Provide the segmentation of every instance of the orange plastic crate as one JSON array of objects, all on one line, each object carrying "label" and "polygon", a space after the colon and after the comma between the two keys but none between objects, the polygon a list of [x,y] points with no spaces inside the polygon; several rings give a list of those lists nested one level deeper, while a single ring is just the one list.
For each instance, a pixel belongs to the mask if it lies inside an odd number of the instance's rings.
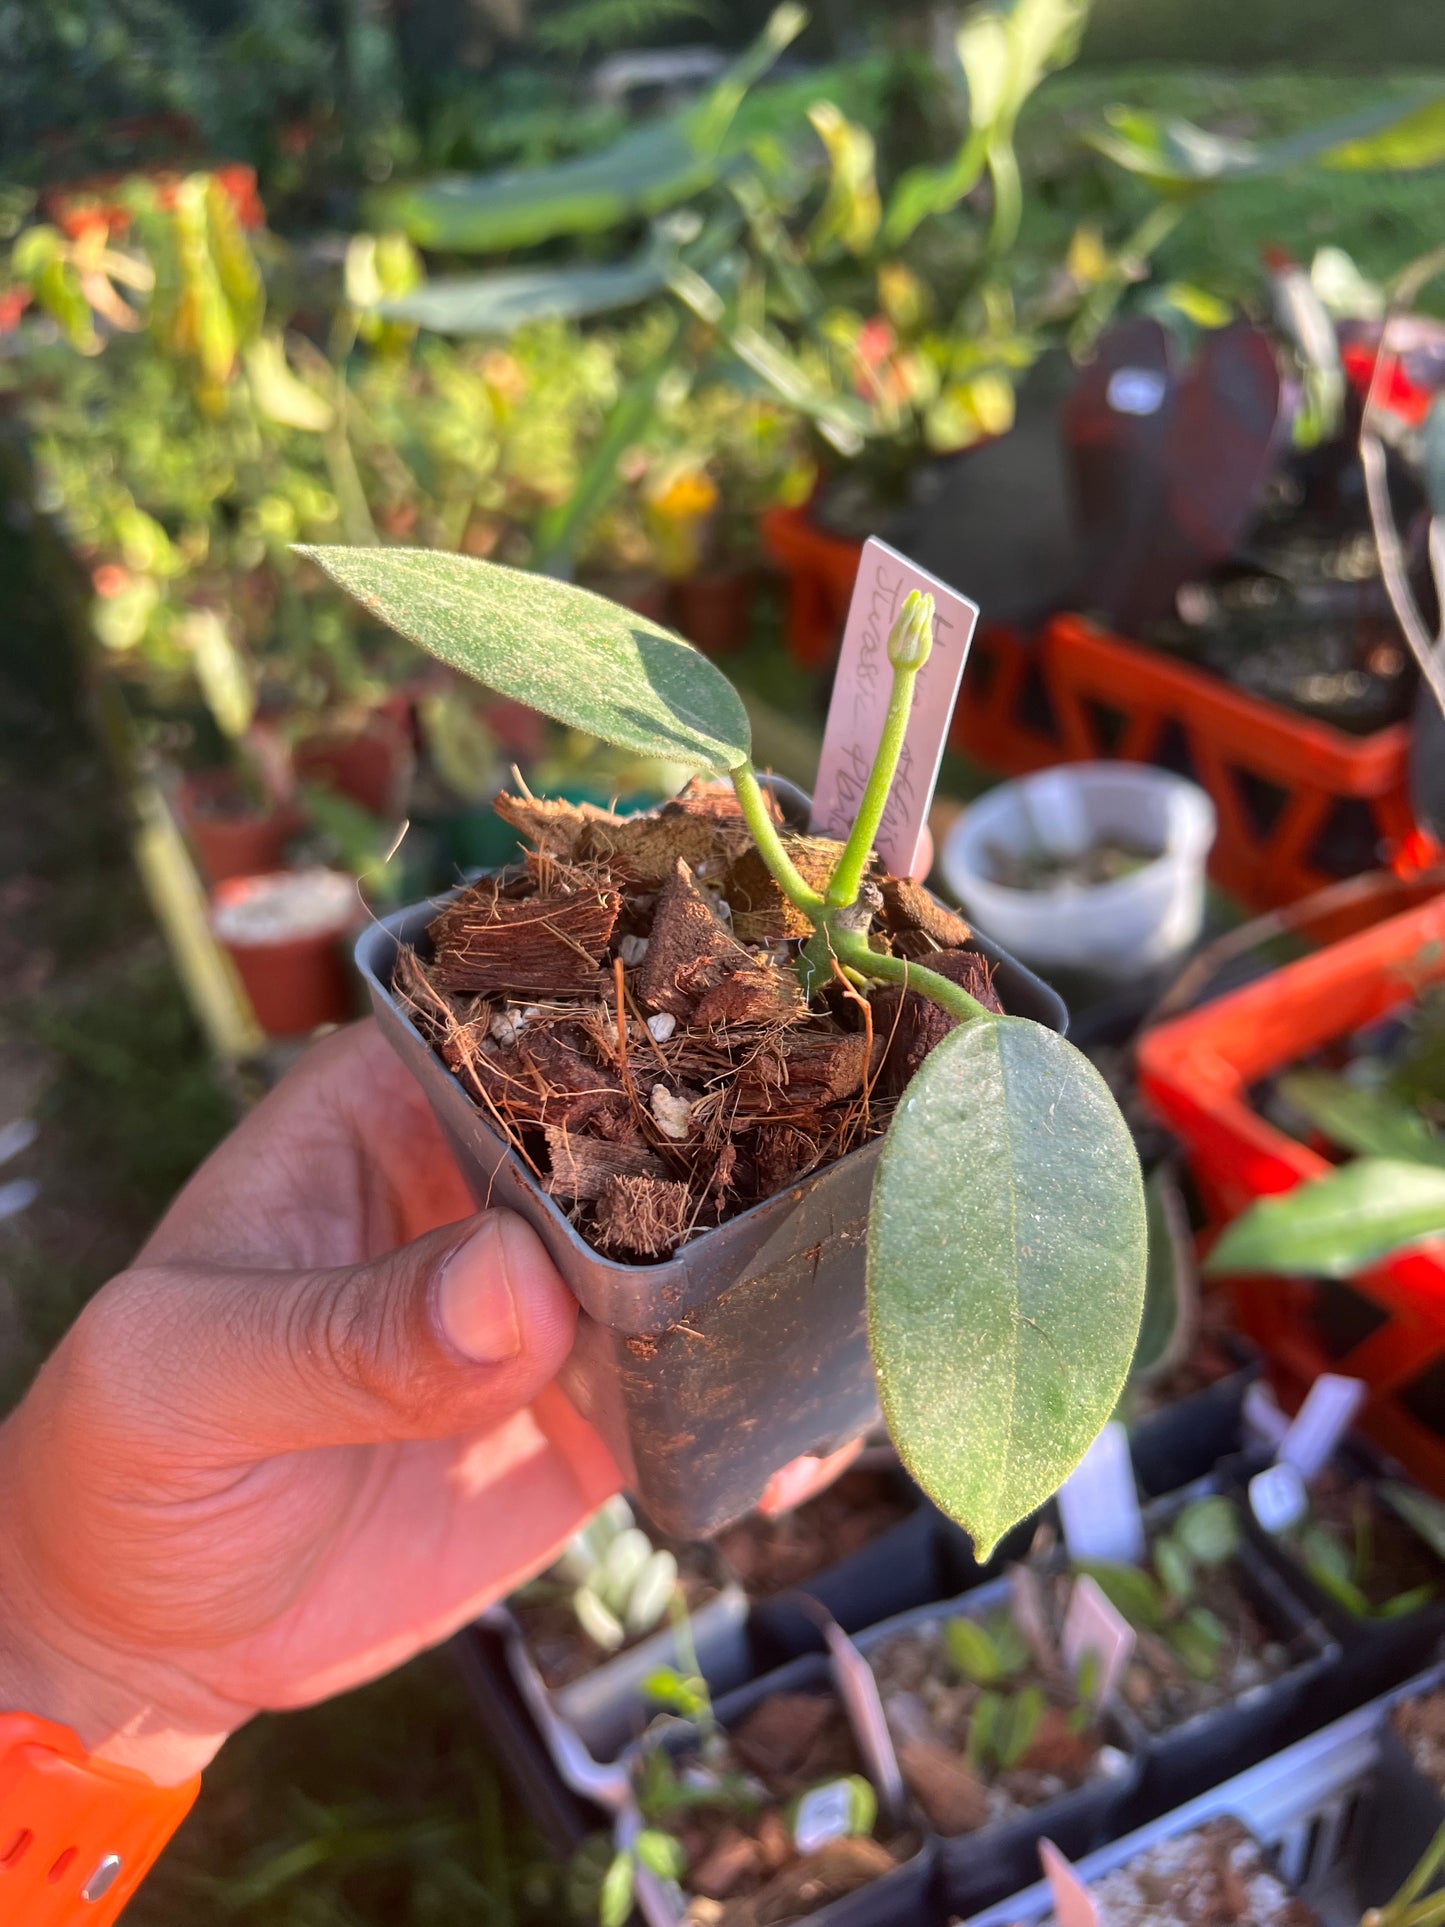
[{"label": "orange plastic crate", "polygon": [[[1331,1168],[1325,1158],[1268,1122],[1250,1100],[1253,1085],[1410,1002],[1424,985],[1445,981],[1445,895],[1369,928],[1146,1034],[1138,1048],[1139,1083],[1147,1101],[1183,1142],[1205,1206],[1220,1225],[1261,1197],[1282,1192]],[[1430,1487],[1445,1497],[1445,1239],[1404,1252],[1350,1281],[1371,1328],[1341,1352],[1328,1343],[1320,1321],[1321,1289],[1308,1280],[1242,1279],[1232,1283],[1239,1324],[1270,1354],[1288,1390],[1300,1391],[1325,1369],[1361,1378],[1369,1387],[1365,1428]]]},{"label": "orange plastic crate", "polygon": [[1104,632],[1074,615],[1051,622],[1044,639],[1044,674],[1058,721],[1062,760],[1094,760],[1102,757],[1162,764],[1197,780],[1214,799],[1220,824],[1209,872],[1224,889],[1260,911],[1291,903],[1410,847],[1415,827],[1409,796],[1409,730],[1401,723],[1359,738],[1236,690],[1215,676]]}]

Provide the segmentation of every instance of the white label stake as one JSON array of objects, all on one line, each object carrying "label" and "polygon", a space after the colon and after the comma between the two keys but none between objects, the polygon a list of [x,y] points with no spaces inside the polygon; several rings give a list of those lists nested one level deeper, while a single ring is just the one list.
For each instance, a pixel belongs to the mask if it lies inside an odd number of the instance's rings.
[{"label": "white label stake", "polygon": [[1125,1427],[1113,1421],[1106,1424],[1077,1468],[1059,1491],[1058,1500],[1065,1541],[1072,1559],[1142,1564],[1146,1554],[1146,1542]]},{"label": "white label stake", "polygon": [[1113,1605],[1092,1577],[1084,1574],[1073,1585],[1060,1641],[1064,1662],[1076,1681],[1085,1655],[1092,1652],[1097,1658],[1099,1671],[1093,1702],[1096,1707],[1105,1704],[1112,1696],[1119,1677],[1136,1644],[1135,1630]]},{"label": "white label stake", "polygon": [[1306,1481],[1314,1478],[1327,1462],[1350,1425],[1368,1390],[1363,1381],[1334,1374],[1323,1374],[1316,1379],[1278,1448],[1277,1459],[1292,1465]]},{"label": "white label stake", "polygon": [[884,1812],[897,1822],[905,1811],[906,1792],[875,1677],[864,1657],[835,1622],[829,1621],[824,1630],[832,1662],[835,1684],[849,1716],[869,1777],[878,1793]]},{"label": "white label stake", "polygon": [[892,670],[887,657],[887,637],[905,596],[914,589],[934,595],[936,608],[932,653],[917,677],[914,702],[893,787],[875,844],[886,869],[898,876],[910,876],[919,858],[950,721],[978,616],[978,606],[874,537],[865,543],[850,605],[829,711],[810,821],[813,832],[843,841],[852,826],[881,737],[892,684]]}]

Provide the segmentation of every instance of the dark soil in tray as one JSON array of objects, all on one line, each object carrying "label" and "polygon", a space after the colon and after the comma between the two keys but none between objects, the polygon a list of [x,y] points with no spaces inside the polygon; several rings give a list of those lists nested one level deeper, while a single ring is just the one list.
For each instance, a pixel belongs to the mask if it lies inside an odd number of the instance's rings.
[{"label": "dark soil in tray", "polygon": [[[596,1250],[625,1261],[663,1260],[682,1244],[879,1135],[918,1064],[954,1021],[917,993],[882,987],[866,999],[837,989],[809,1008],[793,967],[807,924],[782,897],[752,846],[730,786],[695,784],[655,816],[623,818],[593,807],[500,797],[495,809],[535,847],[518,870],[475,884],[440,911],[421,950],[402,950],[392,986],[447,1066]],[[986,959],[969,947],[969,928],[914,884],[876,874],[870,881],[875,941],[948,976],[997,1009]],[[821,888],[840,846],[786,833],[784,839],[802,875]]]},{"label": "dark soil in tray", "polygon": [[1445,1569],[1418,1535],[1376,1494],[1367,1478],[1354,1476],[1339,1466],[1328,1466],[1309,1484],[1310,1518],[1286,1536],[1286,1543],[1322,1589],[1357,1617],[1393,1616],[1406,1609],[1402,1601],[1418,1608],[1440,1597],[1445,1588]]},{"label": "dark soil in tray", "polygon": [[721,1557],[752,1598],[763,1599],[792,1588],[801,1587],[826,1568],[855,1553],[910,1515],[913,1507],[900,1488],[896,1474],[857,1468],[847,1471],[823,1493],[776,1519],[754,1513],[722,1532],[714,1543]]},{"label": "dark soil in tray", "polygon": [[1239,1355],[1232,1348],[1225,1333],[1213,1333],[1206,1330],[1199,1334],[1188,1356],[1157,1380],[1149,1380],[1130,1393],[1129,1412],[1130,1422],[1134,1423],[1198,1394],[1232,1376],[1242,1368]]},{"label": "dark soil in tray", "polygon": [[[607,1661],[668,1629],[668,1620],[626,1640],[621,1646],[608,1652],[592,1640],[580,1624],[571,1603],[574,1587],[567,1581],[543,1576],[507,1602],[540,1675],[548,1688],[556,1691],[591,1673]],[[678,1581],[689,1614],[694,1614],[719,1593],[714,1561],[701,1550],[674,1547],[679,1563]]]},{"label": "dark soil in tray", "polygon": [[[905,1779],[912,1794],[936,1830],[947,1837],[967,1834],[1048,1803],[1107,1770],[1106,1737],[1079,1703],[1056,1647],[1044,1632],[1041,1614],[1035,1621],[1041,1635],[1031,1644],[1014,1630],[1014,1619],[1006,1606],[981,1622],[998,1651],[1015,1659],[1005,1675],[984,1685],[967,1676],[951,1655],[945,1616],[899,1632],[869,1654]],[[1028,1741],[1013,1759],[1008,1736],[1027,1695],[1036,1707],[1026,1727]],[[983,1742],[977,1729],[981,1707],[991,1704],[988,1725],[994,1737]],[[1019,1584],[1032,1591],[1032,1578],[1025,1575]]]},{"label": "dark soil in tray", "polygon": [[[1093,1882],[1090,1889],[1101,1927],[1318,1927],[1319,1917],[1309,1905],[1290,1894],[1264,1850],[1237,1819],[1224,1817],[1144,1851],[1129,1863]],[[1056,1927],[1051,1916],[1045,1927]]]},{"label": "dark soil in tray", "polygon": [[1437,1793],[1445,1800],[1445,1688],[1404,1703],[1393,1708],[1391,1723],[1419,1773],[1433,1785]]},{"label": "dark soil in tray", "polygon": [[[687,1919],[700,1927],[781,1927],[884,1875],[918,1850],[918,1836],[904,1832],[884,1840],[869,1836],[838,1838],[806,1854],[797,1851],[790,1826],[790,1803],[816,1786],[848,1776],[864,1776],[863,1762],[842,1704],[832,1692],[772,1694],[732,1729],[702,1769],[733,1787],[740,1796],[718,1805],[690,1803],[675,1813],[648,1811],[644,1776],[644,1809],[651,1823],[665,1827],[681,1842],[688,1866],[681,1883],[689,1897]],[[683,1758],[674,1770],[697,1791],[698,1758]]]}]

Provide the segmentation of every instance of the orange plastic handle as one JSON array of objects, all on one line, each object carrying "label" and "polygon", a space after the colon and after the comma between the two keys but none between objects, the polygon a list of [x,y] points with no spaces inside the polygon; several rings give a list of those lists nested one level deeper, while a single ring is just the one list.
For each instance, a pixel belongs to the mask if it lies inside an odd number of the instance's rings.
[{"label": "orange plastic handle", "polygon": [[107,1927],[116,1919],[193,1804],[200,1785],[199,1776],[177,1787],[160,1787],[134,1771],[90,1758],[72,1730],[27,1714],[0,1714],[0,1920],[10,1927]]}]

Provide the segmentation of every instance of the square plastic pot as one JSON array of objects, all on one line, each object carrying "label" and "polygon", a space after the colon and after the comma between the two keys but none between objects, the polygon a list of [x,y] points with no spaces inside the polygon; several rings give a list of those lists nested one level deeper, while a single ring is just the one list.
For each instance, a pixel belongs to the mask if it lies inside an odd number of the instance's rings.
[{"label": "square plastic pot", "polygon": [[[940,1927],[941,1917],[937,1904],[937,1845],[926,1834],[916,1854],[865,1887],[805,1916],[810,1927]],[[764,1700],[778,1692],[821,1692],[834,1686],[836,1677],[831,1660],[821,1655],[807,1655],[719,1700],[713,1710],[723,1729],[736,1724]],[[678,1891],[642,1870],[637,1879],[638,1906],[647,1927],[681,1927],[683,1912]],[[658,1745],[677,1753],[690,1743],[695,1729],[676,1721],[631,1751],[628,1766],[635,1764],[645,1750]],[[635,1807],[628,1805],[617,1817],[616,1836],[619,1846],[630,1843],[642,1823]]]},{"label": "square plastic pot", "polygon": [[[1162,1813],[1306,1734],[1339,1710],[1338,1689],[1342,1653],[1308,1600],[1302,1598],[1258,1548],[1246,1525],[1233,1564],[1235,1578],[1272,1634],[1293,1655],[1293,1662],[1281,1676],[1249,1689],[1225,1706],[1200,1711],[1164,1734],[1152,1735],[1139,1726],[1143,1767],[1139,1817]],[[1151,1539],[1194,1499],[1221,1490],[1222,1482],[1210,1477],[1147,1506],[1144,1515],[1146,1533]]]},{"label": "square plastic pot", "polygon": [[[1360,1891],[1363,1826],[1376,1795],[1389,1707],[1399,1700],[1442,1683],[1439,1669],[1386,1698],[1371,1702],[1184,1805],[1090,1855],[1075,1869],[1086,1887],[1163,1842],[1193,1830],[1222,1815],[1237,1817],[1272,1854],[1285,1880],[1306,1899],[1324,1908],[1330,1927],[1354,1927],[1366,1898]],[[1022,1893],[967,1920],[964,1927],[1037,1927],[1055,1913],[1048,1885],[1037,1880]]]},{"label": "square plastic pot", "polygon": [[[1445,1635],[1445,1563],[1440,1567],[1440,1591],[1416,1611],[1399,1617],[1358,1618],[1316,1582],[1288,1542],[1263,1532],[1245,1500],[1240,1506],[1253,1544],[1322,1625],[1328,1629],[1341,1651],[1340,1675],[1335,1688],[1336,1711],[1387,1690],[1432,1659]],[[1356,1436],[1338,1449],[1335,1460],[1356,1477],[1373,1481],[1390,1476],[1408,1482],[1408,1474]],[[1240,1454],[1227,1468],[1227,1476],[1243,1493],[1250,1477],[1268,1461],[1261,1454]]]},{"label": "square plastic pot", "polygon": [[[940,1862],[952,1910],[974,1910],[1026,1885],[1037,1871],[1037,1841],[1047,1836],[1073,1859],[1085,1854],[1133,1820],[1140,1779],[1141,1736],[1132,1721],[1106,1710],[1102,1723],[1109,1741],[1129,1758],[1125,1772],[1092,1781],[1045,1804],[964,1835],[940,1840]],[[924,1625],[960,1617],[980,1619],[1010,1604],[1011,1586],[1007,1577],[985,1583],[959,1598],[914,1609],[866,1630],[854,1642],[867,1658],[890,1639]]]},{"label": "square plastic pot", "polygon": [[[871,1544],[818,1574],[806,1587],[752,1603],[735,1580],[691,1618],[697,1665],[714,1702],[722,1701],[782,1667],[826,1651],[822,1626],[826,1615],[850,1633],[918,1606],[956,1596],[998,1568],[979,1568],[962,1533],[927,1502],[900,1470],[899,1481],[918,1501],[915,1512]],[[650,1671],[679,1662],[667,1629],[560,1690],[546,1687],[513,1614],[502,1606],[487,1615],[493,1662],[506,1668],[510,1690],[530,1709],[534,1733],[564,1782],[582,1796],[614,1810],[626,1797],[626,1770],[620,1755],[636,1740],[652,1713],[640,1689]],[[999,1556],[1019,1556],[1027,1547],[1028,1521],[1006,1543]]]},{"label": "square plastic pot", "polygon": [[[601,1432],[654,1523],[677,1538],[704,1538],[754,1506],[773,1471],[799,1455],[829,1452],[868,1429],[878,1414],[866,1333],[864,1275],[867,1216],[880,1139],[786,1189],[651,1266],[609,1260],[586,1244],[472,1102],[392,996],[391,980],[399,945],[420,943],[443,898],[403,910],[368,928],[356,946],[356,960],[383,1032],[422,1086],[478,1203],[515,1210],[535,1228],[582,1308],[575,1346],[560,1381],[578,1409]],[[1015,960],[975,932],[975,945],[995,968],[995,983],[1006,1010],[1062,1032],[1067,1016],[1058,997]]]},{"label": "square plastic pot", "polygon": [[1239,1360],[1238,1369],[1210,1385],[1153,1412],[1129,1428],[1129,1446],[1136,1479],[1145,1498],[1160,1497],[1208,1475],[1220,1461],[1240,1451],[1243,1441],[1243,1406],[1249,1387],[1259,1377],[1263,1362],[1257,1350],[1245,1341],[1233,1340],[1229,1349]]}]

